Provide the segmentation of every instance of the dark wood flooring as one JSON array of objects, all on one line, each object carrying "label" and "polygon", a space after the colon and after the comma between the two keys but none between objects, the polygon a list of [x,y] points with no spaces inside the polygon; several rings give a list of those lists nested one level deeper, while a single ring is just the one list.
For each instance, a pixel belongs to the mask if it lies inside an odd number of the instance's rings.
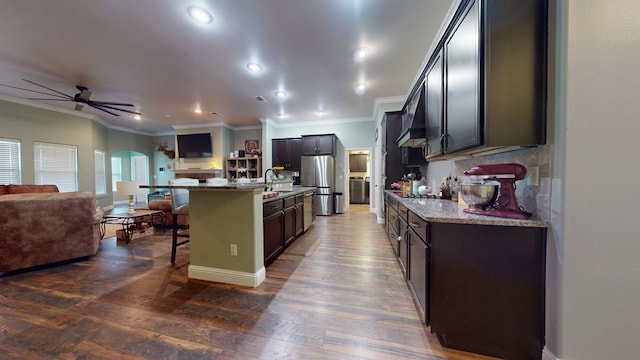
[{"label": "dark wood flooring", "polygon": [[437,340],[421,322],[409,291],[382,227],[368,210],[368,205],[351,206],[349,213],[318,218],[306,236],[317,236],[322,241],[314,255],[307,257],[284,253],[268,268],[266,281],[256,289],[187,279],[189,246],[178,248],[177,268],[170,265],[170,234],[139,239],[128,245],[113,238],[103,240],[98,255],[82,261],[0,277],[0,358],[7,359],[461,359],[488,359],[481,356],[441,348]]}]

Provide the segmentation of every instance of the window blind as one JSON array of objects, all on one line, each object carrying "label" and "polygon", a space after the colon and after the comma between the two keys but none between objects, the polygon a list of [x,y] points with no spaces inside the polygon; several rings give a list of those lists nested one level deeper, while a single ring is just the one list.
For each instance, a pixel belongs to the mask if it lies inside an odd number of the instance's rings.
[{"label": "window blind", "polygon": [[21,161],[20,142],[19,140],[0,138],[0,184],[21,184]]},{"label": "window blind", "polygon": [[73,146],[36,142],[34,145],[34,161],[35,165],[34,178],[35,184],[54,184],[58,186],[60,192],[70,192],[78,190],[77,157],[77,147]]},{"label": "window blind", "polygon": [[106,194],[106,178],[105,159],[105,155],[104,151],[98,150],[94,150],[95,177],[95,191],[96,195],[102,194]]}]

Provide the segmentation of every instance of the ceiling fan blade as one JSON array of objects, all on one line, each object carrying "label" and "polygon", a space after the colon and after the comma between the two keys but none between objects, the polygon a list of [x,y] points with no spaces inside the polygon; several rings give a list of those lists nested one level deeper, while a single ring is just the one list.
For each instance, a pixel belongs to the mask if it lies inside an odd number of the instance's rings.
[{"label": "ceiling fan blade", "polygon": [[135,114],[140,115],[142,114],[140,112],[132,111],[124,109],[121,109],[114,107],[106,105],[98,104],[92,102],[88,105],[95,107],[96,108],[106,108],[119,111]]},{"label": "ceiling fan blade", "polygon": [[120,116],[120,115],[104,109],[99,106],[91,105],[93,104],[87,104],[90,106],[94,108],[110,114],[111,115],[116,116]]},{"label": "ceiling fan blade", "polygon": [[48,101],[72,101],[72,99],[63,99],[55,98],[57,99],[47,98],[27,98],[25,99],[31,100]]},{"label": "ceiling fan blade", "polygon": [[91,100],[90,102],[96,105],[106,105],[125,106],[131,106],[131,107],[135,106],[134,104],[126,103],[111,102],[103,101],[95,101]]},{"label": "ceiling fan blade", "polygon": [[81,111],[83,109],[83,105],[81,104],[77,104],[77,102],[74,108],[75,111]]},{"label": "ceiling fan blade", "polygon": [[13,86],[2,84],[0,84],[0,86],[2,86],[15,89],[27,91],[31,92],[45,95],[58,97],[62,99],[69,100],[72,98],[70,97],[65,94],[65,96],[64,97],[56,94],[52,94],[34,90],[24,88]]},{"label": "ceiling fan blade", "polygon": [[69,98],[73,98],[71,96],[56,90],[34,82],[26,79],[22,79],[22,80],[32,84],[46,89],[54,92],[65,96]]}]

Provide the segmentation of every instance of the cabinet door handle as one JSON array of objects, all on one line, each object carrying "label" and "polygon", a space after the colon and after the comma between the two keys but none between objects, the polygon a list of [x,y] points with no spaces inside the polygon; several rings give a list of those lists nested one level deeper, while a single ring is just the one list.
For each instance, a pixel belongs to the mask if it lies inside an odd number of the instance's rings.
[{"label": "cabinet door handle", "polygon": [[418,227],[416,228],[422,227],[422,224],[412,221],[410,221],[410,225],[413,227]]},{"label": "cabinet door handle", "polygon": [[270,208],[273,210],[278,209],[278,206],[276,205],[274,205]]}]

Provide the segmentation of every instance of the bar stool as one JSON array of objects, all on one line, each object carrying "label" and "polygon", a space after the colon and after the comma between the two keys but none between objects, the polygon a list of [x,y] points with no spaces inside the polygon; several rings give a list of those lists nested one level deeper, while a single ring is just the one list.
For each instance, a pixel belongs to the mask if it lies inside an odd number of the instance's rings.
[{"label": "bar stool", "polygon": [[[172,245],[171,264],[175,264],[176,253],[177,247],[189,243],[189,231],[179,231],[181,226],[178,220],[178,216],[181,215],[188,217],[189,213],[189,191],[186,189],[182,189],[170,188],[171,198],[171,210],[173,219],[172,234]],[[199,180],[191,178],[177,178],[179,179],[169,180],[169,185],[192,185],[199,186]],[[178,237],[182,238],[184,239],[178,242]],[[188,220],[187,222],[187,230],[188,228]]]}]

